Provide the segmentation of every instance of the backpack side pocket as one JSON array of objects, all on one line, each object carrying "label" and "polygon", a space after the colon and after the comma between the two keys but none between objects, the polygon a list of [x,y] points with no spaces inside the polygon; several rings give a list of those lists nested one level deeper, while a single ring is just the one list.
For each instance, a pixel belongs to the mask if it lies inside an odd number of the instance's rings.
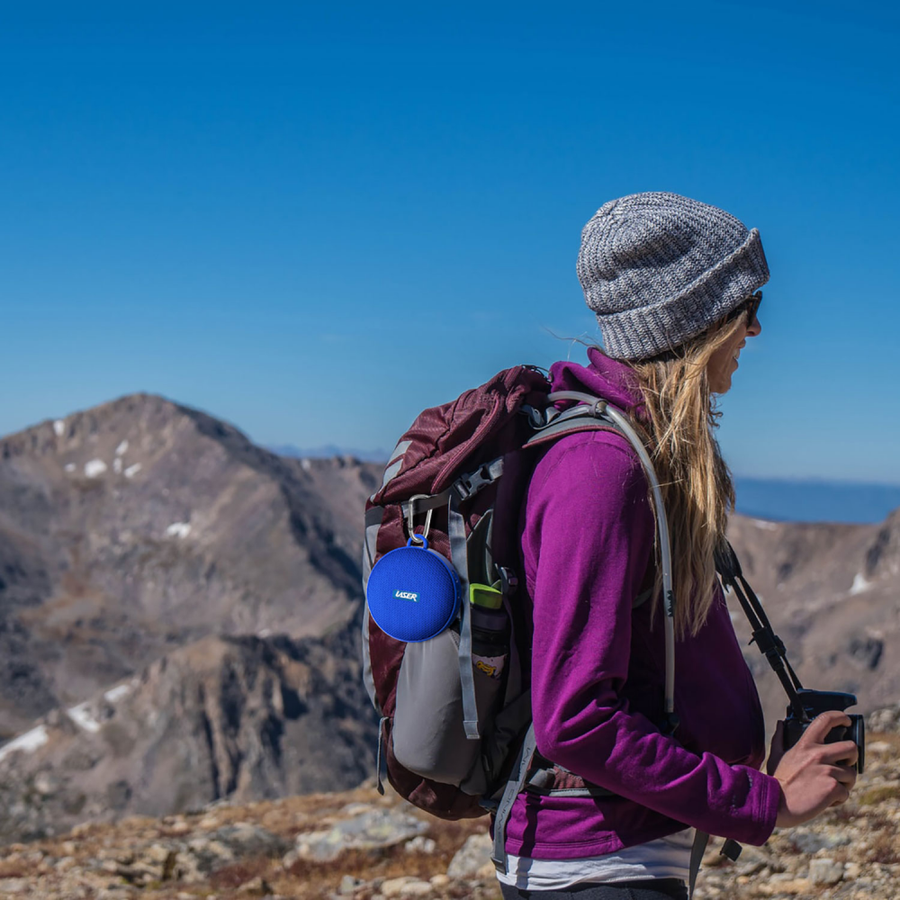
[{"label": "backpack side pocket", "polygon": [[[459,786],[481,762],[482,740],[467,740],[463,723],[462,694],[459,676],[458,655],[459,636],[454,629],[448,629],[429,641],[407,644],[399,673],[392,733],[393,752],[397,762],[412,772],[435,781]],[[474,681],[480,734],[486,732],[501,694],[504,681],[476,669]]]}]

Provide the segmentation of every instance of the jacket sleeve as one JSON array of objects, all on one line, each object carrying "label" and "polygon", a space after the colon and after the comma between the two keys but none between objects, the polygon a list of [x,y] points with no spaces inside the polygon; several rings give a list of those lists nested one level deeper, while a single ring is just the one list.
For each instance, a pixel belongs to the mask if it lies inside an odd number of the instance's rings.
[{"label": "jacket sleeve", "polygon": [[[699,757],[665,734],[619,696],[629,668],[633,598],[638,594],[654,545],[655,527],[646,478],[634,452],[620,436],[603,432],[566,438],[553,447],[535,471],[526,501],[523,540],[526,575],[534,604],[534,637],[532,663],[533,713],[538,749],[549,759],[611,791],[676,820],[716,835],[762,845],[773,830],[780,798],[778,781],[748,766],[730,765],[708,752]],[[687,642],[678,642],[682,653],[689,648]]]}]

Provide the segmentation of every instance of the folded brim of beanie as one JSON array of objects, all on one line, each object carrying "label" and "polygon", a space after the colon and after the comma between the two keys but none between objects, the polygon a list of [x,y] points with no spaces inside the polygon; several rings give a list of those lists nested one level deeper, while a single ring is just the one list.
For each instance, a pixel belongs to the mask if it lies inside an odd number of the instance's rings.
[{"label": "folded brim of beanie", "polygon": [[[642,305],[632,309],[597,316],[603,338],[604,350],[612,358],[631,360],[645,359],[675,349],[703,332],[734,310],[747,298],[769,280],[769,271],[758,230],[754,228],[736,250],[679,292],[650,305]],[[679,336],[673,343],[671,335]]]}]

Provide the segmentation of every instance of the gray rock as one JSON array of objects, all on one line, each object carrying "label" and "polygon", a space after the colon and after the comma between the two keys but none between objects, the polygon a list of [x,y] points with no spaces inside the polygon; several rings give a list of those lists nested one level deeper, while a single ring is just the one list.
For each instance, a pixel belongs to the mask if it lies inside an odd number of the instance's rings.
[{"label": "gray rock", "polygon": [[334,859],[347,849],[372,849],[393,846],[413,838],[427,831],[428,825],[416,817],[394,810],[378,810],[372,809],[335,824],[331,829],[301,834],[296,838],[296,850],[299,857],[323,861]]},{"label": "gray rock", "polygon": [[873,732],[894,733],[900,731],[900,706],[895,706],[884,708],[874,711],[868,716],[866,724],[868,729]]},{"label": "gray rock", "polygon": [[196,838],[188,843],[187,848],[190,855],[194,857],[196,870],[202,874],[206,874],[235,860],[235,855],[228,846],[218,841],[214,841],[203,838]]},{"label": "gray rock", "polygon": [[790,841],[800,852],[811,855],[825,849],[832,849],[839,846],[845,846],[851,842],[851,836],[842,831],[818,829],[814,830],[803,827],[799,827],[792,830],[789,834]]},{"label": "gray rock", "polygon": [[456,853],[447,870],[447,874],[451,879],[456,878],[461,879],[474,878],[483,870],[491,866],[492,840],[489,834],[479,834],[469,836],[460,850]]},{"label": "gray rock", "polygon": [[387,880],[382,883],[380,890],[383,897],[388,898],[417,897],[428,896],[432,894],[432,887],[429,883],[410,876],[404,876]]},{"label": "gray rock", "polygon": [[436,843],[433,839],[420,835],[406,843],[404,848],[406,852],[430,855],[434,853],[437,847]]},{"label": "gray rock", "polygon": [[339,895],[352,895],[358,887],[359,887],[366,883],[362,880],[350,875],[344,875],[340,883],[338,891]]},{"label": "gray rock", "polygon": [[250,823],[242,822],[220,828],[209,835],[210,839],[220,842],[230,849],[236,857],[253,856],[281,856],[290,848],[291,842],[259,826]]},{"label": "gray rock", "polygon": [[843,876],[844,868],[843,864],[828,858],[821,857],[810,860],[808,877],[811,883],[815,885],[830,885],[835,884],[841,880]]},{"label": "gray rock", "polygon": [[238,894],[242,895],[263,897],[272,895],[272,888],[265,879],[259,876],[241,885],[238,889]]}]

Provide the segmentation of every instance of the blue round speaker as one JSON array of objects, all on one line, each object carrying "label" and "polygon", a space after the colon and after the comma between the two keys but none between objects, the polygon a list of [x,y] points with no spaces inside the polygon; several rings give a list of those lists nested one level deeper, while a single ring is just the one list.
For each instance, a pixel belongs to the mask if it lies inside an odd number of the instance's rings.
[{"label": "blue round speaker", "polygon": [[411,538],[406,546],[386,553],[372,568],[366,590],[369,611],[379,628],[391,637],[404,642],[422,642],[435,637],[447,628],[458,614],[460,602],[460,581],[451,563],[438,553],[429,549],[425,538],[416,536],[421,543],[416,544]]}]

